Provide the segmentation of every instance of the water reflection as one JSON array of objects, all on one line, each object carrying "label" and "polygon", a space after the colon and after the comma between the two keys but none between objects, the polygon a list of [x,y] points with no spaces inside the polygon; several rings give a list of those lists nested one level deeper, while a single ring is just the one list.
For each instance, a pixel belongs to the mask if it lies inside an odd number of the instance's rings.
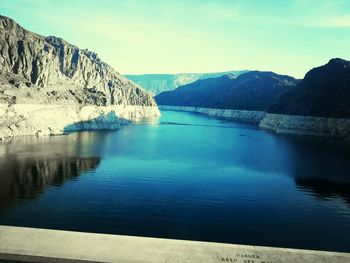
[{"label": "water reflection", "polygon": [[39,193],[43,192],[48,185],[60,186],[66,181],[76,178],[83,172],[96,169],[100,163],[101,157],[95,157],[100,148],[89,149],[88,145],[97,145],[94,143],[97,139],[103,146],[103,142],[107,140],[108,134],[98,133],[78,133],[67,136],[47,137],[36,138],[34,137],[25,137],[17,138],[10,142],[0,144],[0,209],[9,205],[19,198],[35,198]]},{"label": "water reflection", "polygon": [[342,198],[350,207],[350,193],[349,191],[350,187],[350,183],[340,183],[323,180],[312,178],[295,178],[295,182],[298,188],[302,191],[306,191],[311,195],[316,197],[324,201],[331,200],[335,198]]},{"label": "water reflection", "polygon": [[[259,130],[254,126],[213,119],[200,115],[177,112],[165,112],[159,121],[130,124],[115,132],[80,132],[65,136],[34,138],[22,137],[11,143],[0,143],[0,200],[12,205],[0,214],[0,224],[93,232],[245,244],[345,251],[350,251],[350,209],[349,202],[350,176],[349,147],[293,137],[279,136]],[[62,185],[62,187],[52,187],[47,185]]]},{"label": "water reflection", "polygon": [[338,141],[331,141],[318,138],[290,136],[284,136],[277,138],[279,142],[279,147],[283,147],[289,156],[289,163],[288,168],[295,184],[298,190],[315,197],[320,201],[327,201],[340,198],[350,205],[350,179],[349,175],[350,169],[350,161],[349,163],[350,149],[347,145]]}]

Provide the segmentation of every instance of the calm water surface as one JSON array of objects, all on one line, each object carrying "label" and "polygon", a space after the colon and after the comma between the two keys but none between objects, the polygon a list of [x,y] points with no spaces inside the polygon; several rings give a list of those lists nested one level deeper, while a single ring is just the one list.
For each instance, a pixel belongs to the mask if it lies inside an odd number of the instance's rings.
[{"label": "calm water surface", "polygon": [[19,138],[12,142],[0,144],[0,224],[95,232],[247,244],[340,251],[350,252],[350,152],[347,147],[314,139],[279,136],[262,131],[253,126],[211,118],[191,113],[163,111],[160,120],[124,126],[120,130],[111,132],[81,132],[63,136],[36,138]]}]

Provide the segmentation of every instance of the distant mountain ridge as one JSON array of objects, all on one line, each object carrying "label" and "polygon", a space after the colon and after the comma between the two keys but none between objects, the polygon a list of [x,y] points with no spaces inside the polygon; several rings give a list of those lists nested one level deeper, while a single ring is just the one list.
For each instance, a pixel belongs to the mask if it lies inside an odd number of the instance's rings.
[{"label": "distant mountain ridge", "polygon": [[159,105],[188,106],[224,109],[264,111],[275,104],[283,93],[291,91],[296,85],[298,81],[292,77],[284,75],[279,75],[273,72],[251,71],[240,75],[236,78],[230,75],[224,75],[220,77],[198,80],[192,83],[178,87],[176,90],[164,92],[155,97],[156,101]]},{"label": "distant mountain ridge", "polygon": [[131,75],[126,75],[124,76],[133,81],[153,94],[156,95],[164,91],[173,90],[180,86],[191,83],[199,79],[204,79],[216,77],[219,77],[226,74],[230,74],[236,77],[244,73],[248,72],[248,70],[243,70],[239,71],[231,71],[208,73],[189,73],[167,74],[153,74]]}]

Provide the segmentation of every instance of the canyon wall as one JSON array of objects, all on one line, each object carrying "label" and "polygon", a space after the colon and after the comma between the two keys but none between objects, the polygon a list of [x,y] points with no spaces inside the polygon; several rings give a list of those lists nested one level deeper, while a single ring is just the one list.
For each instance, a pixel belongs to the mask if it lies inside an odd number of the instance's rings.
[{"label": "canyon wall", "polygon": [[31,32],[23,28],[10,18],[0,16],[0,64],[1,68],[0,77],[0,137],[24,135],[58,134],[66,130],[91,129],[117,129],[121,123],[134,118],[151,117],[156,117],[160,115],[158,108],[150,93],[144,90],[139,86],[118,73],[110,66],[99,59],[97,54],[86,49],[81,49],[59,38],[51,36],[45,37]]}]

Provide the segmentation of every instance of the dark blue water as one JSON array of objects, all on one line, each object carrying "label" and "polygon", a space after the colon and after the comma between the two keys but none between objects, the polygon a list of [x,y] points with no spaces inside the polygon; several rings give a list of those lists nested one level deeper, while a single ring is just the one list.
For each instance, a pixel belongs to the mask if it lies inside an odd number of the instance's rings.
[{"label": "dark blue water", "polygon": [[95,232],[246,244],[341,251],[350,252],[350,153],[349,148],[341,144],[308,138],[280,136],[259,130],[254,126],[220,120],[190,113],[164,111],[160,120],[124,126],[120,130],[111,132],[84,132],[61,136],[37,138],[28,137],[17,139],[11,143],[0,143],[0,224]]}]

